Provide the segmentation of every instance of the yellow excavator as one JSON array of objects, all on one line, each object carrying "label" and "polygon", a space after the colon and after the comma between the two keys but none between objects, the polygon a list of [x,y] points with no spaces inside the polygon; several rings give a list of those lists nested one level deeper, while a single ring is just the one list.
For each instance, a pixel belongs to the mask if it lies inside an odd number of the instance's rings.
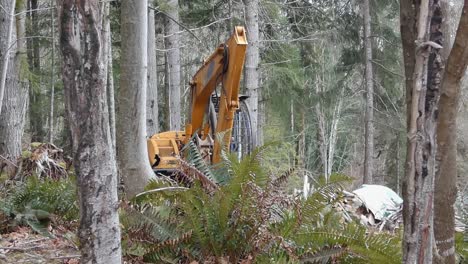
[{"label": "yellow excavator", "polygon": [[149,162],[155,172],[170,172],[176,170],[180,167],[181,151],[192,139],[197,146],[205,160],[214,165],[221,161],[221,148],[227,145],[231,152],[235,151],[239,157],[246,153],[250,152],[252,146],[250,120],[247,105],[243,100],[247,97],[239,95],[240,81],[244,63],[247,46],[246,30],[238,25],[229,39],[218,47],[204,63],[196,73],[190,83],[191,91],[191,99],[189,117],[185,126],[185,131],[169,131],[152,135],[147,141]]}]

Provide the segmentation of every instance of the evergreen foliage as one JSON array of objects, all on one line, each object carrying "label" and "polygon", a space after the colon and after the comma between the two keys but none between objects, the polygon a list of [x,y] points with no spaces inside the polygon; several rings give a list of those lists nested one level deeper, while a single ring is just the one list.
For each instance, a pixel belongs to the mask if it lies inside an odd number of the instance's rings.
[{"label": "evergreen foliage", "polygon": [[39,179],[35,177],[30,177],[24,182],[15,182],[16,185],[6,190],[0,198],[0,213],[13,225],[28,225],[36,231],[42,234],[50,235],[47,230],[47,226],[55,216],[67,221],[76,220],[78,217],[78,209],[76,187],[74,179],[68,178],[56,180],[48,179]]},{"label": "evergreen foliage", "polygon": [[204,182],[210,178],[193,177],[189,189],[171,190],[163,187],[177,186],[181,184],[164,180],[152,182],[147,188],[156,191],[142,195],[125,207],[122,213],[122,221],[124,228],[124,242],[127,254],[143,257],[145,261],[156,263],[188,262],[194,260],[209,260],[220,263],[224,261],[235,263],[249,259],[258,263],[325,263],[337,260],[347,260],[343,263],[399,263],[401,254],[398,237],[388,234],[369,234],[366,227],[353,223],[346,223],[334,208],[339,199],[343,184],[349,180],[346,176],[334,175],[328,183],[318,183],[315,190],[308,199],[303,201],[285,194],[282,189],[294,170],[289,170],[280,176],[268,175],[261,163],[265,148],[258,148],[255,152],[239,161],[232,156],[224,162],[225,172],[229,174],[228,181],[222,184],[212,181],[217,188],[207,188]]}]

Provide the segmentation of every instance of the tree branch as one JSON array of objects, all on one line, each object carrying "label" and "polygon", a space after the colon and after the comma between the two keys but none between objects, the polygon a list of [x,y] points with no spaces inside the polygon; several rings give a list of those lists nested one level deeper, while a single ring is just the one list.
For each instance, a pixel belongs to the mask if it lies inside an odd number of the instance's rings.
[{"label": "tree branch", "polygon": [[164,191],[173,191],[184,190],[184,191],[189,189],[190,188],[182,187],[161,187],[163,188],[159,188],[143,192],[136,195],[135,197],[138,197],[153,193]]}]

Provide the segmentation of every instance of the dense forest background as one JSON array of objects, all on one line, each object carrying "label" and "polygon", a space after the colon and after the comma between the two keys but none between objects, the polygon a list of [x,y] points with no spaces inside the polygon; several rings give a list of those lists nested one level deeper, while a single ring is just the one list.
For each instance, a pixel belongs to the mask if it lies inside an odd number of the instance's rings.
[{"label": "dense forest background", "polygon": [[[316,1],[312,3],[297,1],[268,1],[260,3],[258,16],[260,39],[258,45],[261,59],[259,65],[259,142],[281,141],[288,144],[277,154],[283,156],[285,167],[300,161],[308,176],[313,178],[333,172],[341,172],[356,178],[357,185],[362,180],[364,160],[365,124],[365,63],[363,39],[363,20],[359,5],[353,1]],[[178,8],[181,26],[177,25],[177,32],[167,33],[171,8],[166,2],[152,4],[155,14],[155,28],[156,67],[150,67],[149,78],[154,78],[157,95],[158,116],[156,120],[158,131],[169,131],[170,100],[175,100],[170,91],[169,80],[168,58],[170,51],[168,40],[173,34],[177,35],[180,52],[180,110],[177,119],[183,123],[187,116],[188,85],[192,76],[211,52],[229,36],[235,25],[244,25],[246,20],[244,5],[238,1],[180,1]],[[373,177],[375,183],[384,184],[399,192],[399,184],[404,171],[405,143],[405,109],[404,74],[399,26],[399,6],[397,1],[384,2],[370,1],[372,31],[374,80],[374,159]],[[27,103],[28,112],[25,116],[23,142],[51,142],[71,151],[70,131],[66,124],[60,54],[57,50],[59,26],[54,1],[26,1],[28,5],[25,11],[27,51],[20,67],[23,78],[27,79],[28,95],[17,99]],[[112,38],[112,80],[120,80],[120,5],[118,1],[110,1],[109,19]],[[457,148],[459,161],[465,161],[467,136],[463,121],[467,117],[463,91],[460,107]],[[456,23],[461,3],[454,1],[447,6],[451,21]],[[466,175],[464,162],[458,162],[459,177]],[[114,83],[117,95],[119,88],[119,81]],[[452,32],[457,28],[451,24]]]},{"label": "dense forest background", "polygon": [[[247,29],[249,45],[241,88],[242,93],[248,95],[247,104],[251,112],[254,139],[257,146],[272,145],[261,161],[269,173],[296,168],[285,188],[288,195],[307,192],[323,179],[328,183],[337,174],[351,177],[345,188],[354,189],[365,183],[385,185],[404,197],[403,183],[406,178],[408,130],[408,92],[401,28],[401,7],[399,1],[369,0],[358,1],[334,0],[301,1],[293,0],[152,0],[144,8],[148,17],[146,26],[135,32],[124,25],[133,22],[127,1],[109,0],[96,2],[101,19],[85,25],[80,30],[99,22],[100,67],[105,89],[104,109],[109,127],[112,150],[107,157],[116,161],[115,151],[130,148],[129,141],[121,140],[127,134],[119,132],[132,108],[127,105],[126,87],[137,87],[127,67],[132,56],[127,50],[139,50],[138,43],[128,43],[145,33],[147,62],[146,93],[132,106],[146,112],[145,131],[138,131],[148,137],[158,132],[183,129],[190,110],[190,81],[205,59],[232,34],[235,26],[242,25]],[[66,100],[73,108],[73,101],[79,101],[81,94],[67,94],[66,81],[74,82],[66,74],[68,69],[83,70],[68,56],[65,30],[71,29],[65,10],[72,10],[72,1],[32,0],[0,0],[0,110],[0,174],[3,180],[22,180],[20,162],[38,142],[47,142],[63,150],[65,160],[71,160],[79,149],[76,134],[80,127],[73,121],[81,118],[67,113]],[[457,110],[456,144],[457,200],[457,215],[464,215],[463,207],[468,185],[468,130],[467,81],[463,77]],[[440,52],[445,61],[450,52],[450,43],[454,41],[463,5],[461,0],[433,1],[443,15],[444,47]],[[146,156],[136,156],[145,163]]]}]

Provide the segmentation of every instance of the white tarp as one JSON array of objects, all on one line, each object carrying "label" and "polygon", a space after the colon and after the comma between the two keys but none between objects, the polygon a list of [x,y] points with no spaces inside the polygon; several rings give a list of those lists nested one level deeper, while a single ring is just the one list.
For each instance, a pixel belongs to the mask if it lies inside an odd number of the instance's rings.
[{"label": "white tarp", "polygon": [[402,198],[392,190],[386,186],[378,185],[369,185],[366,184],[352,192],[357,195],[364,204],[374,215],[375,219],[380,220],[384,219],[387,216],[398,209],[403,202]]}]

